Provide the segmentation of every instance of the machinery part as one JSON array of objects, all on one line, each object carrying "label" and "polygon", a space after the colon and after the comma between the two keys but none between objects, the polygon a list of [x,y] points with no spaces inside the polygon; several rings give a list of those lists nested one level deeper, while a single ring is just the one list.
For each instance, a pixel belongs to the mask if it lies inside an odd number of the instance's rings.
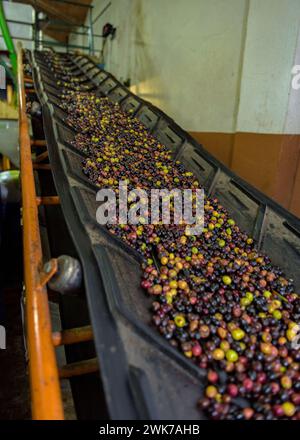
[{"label": "machinery part", "polygon": [[[52,276],[48,283],[49,288],[53,290],[63,294],[76,293],[80,289],[82,282],[82,271],[80,262],[76,259],[72,257],[66,255],[62,255],[57,258],[57,269],[56,273]],[[48,262],[44,267],[44,271],[46,271]]]},{"label": "machinery part", "polygon": [[[37,51],[34,57],[37,67],[33,71],[37,93],[42,104],[43,118],[52,172],[60,199],[63,213],[84,269],[85,279],[85,288],[97,357],[101,366],[100,373],[104,386],[107,406],[112,418],[141,419],[157,419],[158,413],[160,418],[176,420],[189,419],[198,419],[205,416],[196,408],[195,402],[200,398],[206,371],[197,367],[176,351],[149,326],[149,300],[140,289],[140,263],[136,254],[96,223],[95,216],[96,209],[95,192],[99,189],[91,185],[82,174],[82,157],[86,154],[73,146],[77,128],[68,126],[66,119],[67,114],[61,106],[61,87],[47,85],[49,81],[45,72],[46,65],[43,53]],[[106,96],[114,102],[119,102],[122,108],[136,116],[163,144],[169,148],[173,157],[182,160],[187,169],[191,169],[210,196],[217,197],[241,226],[259,242],[261,250],[270,254],[277,264],[283,266],[282,254],[286,257],[285,269],[288,275],[295,275],[295,285],[300,285],[299,259],[294,256],[299,255],[300,221],[240,179],[211,156],[170,118],[157,108],[129,92],[110,74],[102,71],[86,57],[74,57],[62,55],[63,64],[68,63],[73,58],[77,75],[84,81],[87,77],[95,84],[97,96]],[[185,403],[180,405],[178,394]]]},{"label": "machinery part", "polygon": [[7,156],[3,156],[2,159],[2,170],[5,171],[9,171],[11,167],[10,160]]},{"label": "machinery part", "polygon": [[31,142],[31,146],[37,147],[46,146],[46,141],[44,140],[32,140]]},{"label": "machinery part", "polygon": [[33,116],[41,117],[41,107],[40,103],[36,102],[38,101],[33,101],[31,104],[30,114]]},{"label": "machinery part", "polygon": [[46,159],[47,157],[48,159],[48,152],[47,150],[37,156],[34,161],[35,163],[39,163]]},{"label": "machinery part", "polygon": [[75,344],[92,340],[93,336],[92,327],[89,325],[85,326],[69,329],[63,330],[59,332],[55,332],[52,334],[52,338],[54,346],[68,345]]}]

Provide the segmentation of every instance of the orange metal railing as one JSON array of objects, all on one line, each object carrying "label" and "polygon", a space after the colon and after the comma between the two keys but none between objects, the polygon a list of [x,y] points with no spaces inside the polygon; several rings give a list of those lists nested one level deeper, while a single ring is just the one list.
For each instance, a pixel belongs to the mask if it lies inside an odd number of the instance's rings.
[{"label": "orange metal railing", "polygon": [[37,201],[34,180],[30,141],[26,111],[25,93],[23,71],[23,51],[19,45],[18,52],[18,74],[20,145],[20,163],[21,171],[23,230],[24,264],[24,270],[26,294],[26,326],[29,360],[32,412],[33,419],[64,419],[59,377],[52,337],[49,307],[46,286],[47,278],[43,272],[42,265],[42,254],[38,220]]},{"label": "orange metal railing", "polygon": [[31,140],[29,136],[28,121],[26,113],[25,83],[33,83],[26,78],[24,83],[23,68],[23,51],[20,44],[18,50],[18,74],[20,159],[22,195],[23,241],[26,312],[26,332],[29,360],[29,371],[31,391],[32,418],[39,420],[64,420],[62,398],[59,380],[81,375],[93,373],[99,369],[97,358],[88,359],[64,365],[58,369],[55,353],[55,346],[74,344],[93,340],[92,326],[79,327],[52,333],[48,298],[46,285],[50,278],[58,271],[58,260],[52,258],[43,269],[42,252],[38,216],[38,205],[56,205],[60,203],[59,196],[51,196],[37,197],[35,187],[33,170],[51,170],[50,164],[39,163],[48,157],[47,150],[32,161],[31,146],[46,146],[45,140]]}]

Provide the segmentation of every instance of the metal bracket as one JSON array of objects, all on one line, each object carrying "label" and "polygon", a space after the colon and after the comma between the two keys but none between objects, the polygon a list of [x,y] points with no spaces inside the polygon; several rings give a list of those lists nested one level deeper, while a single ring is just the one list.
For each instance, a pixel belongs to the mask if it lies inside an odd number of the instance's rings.
[{"label": "metal bracket", "polygon": [[45,263],[43,267],[43,269],[40,273],[40,287],[44,287],[55,274],[57,272],[58,268],[58,264],[57,259],[53,258],[52,259]]}]

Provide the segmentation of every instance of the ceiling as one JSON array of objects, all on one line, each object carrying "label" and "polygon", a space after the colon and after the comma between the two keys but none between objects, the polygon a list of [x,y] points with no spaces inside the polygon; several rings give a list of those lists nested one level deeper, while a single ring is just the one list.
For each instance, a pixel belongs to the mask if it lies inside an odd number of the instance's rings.
[{"label": "ceiling", "polygon": [[34,7],[37,11],[46,13],[47,19],[42,24],[42,30],[47,35],[62,43],[67,43],[70,32],[76,30],[76,27],[84,24],[86,19],[89,8],[81,5],[90,5],[93,0],[16,0],[19,2],[28,4]]}]

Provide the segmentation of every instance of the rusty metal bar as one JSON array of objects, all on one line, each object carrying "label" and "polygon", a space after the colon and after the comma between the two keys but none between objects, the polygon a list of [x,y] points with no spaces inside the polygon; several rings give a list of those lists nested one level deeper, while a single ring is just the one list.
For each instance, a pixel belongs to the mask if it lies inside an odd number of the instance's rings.
[{"label": "rusty metal bar", "polygon": [[36,202],[38,206],[43,205],[56,205],[60,204],[60,200],[58,196],[45,196],[43,197],[36,197]]},{"label": "rusty metal bar", "polygon": [[53,332],[52,337],[52,339],[54,346],[67,345],[83,342],[89,341],[93,339],[93,335],[92,328],[91,326],[82,326],[84,327],[80,327],[64,330],[60,332]]},{"label": "rusty metal bar", "polygon": [[26,88],[25,91],[26,94],[36,94],[36,92],[34,88]]},{"label": "rusty metal bar", "polygon": [[42,161],[47,158],[48,158],[48,152],[46,149],[46,151],[40,154],[35,158],[34,163],[38,163]]},{"label": "rusty metal bar", "polygon": [[59,370],[59,375],[61,379],[71,378],[71,377],[94,373],[95,372],[99,371],[99,366],[97,358],[93,358],[86,360],[72,363],[62,366]]},{"label": "rusty metal bar", "polygon": [[64,419],[63,408],[55,352],[52,341],[52,334],[48,300],[46,288],[41,282],[42,254],[39,230],[35,188],[31,154],[31,150],[27,116],[23,72],[23,51],[21,45],[18,45],[18,78],[19,112],[20,160],[22,195],[24,266],[24,273],[26,293],[26,330],[28,347],[32,413],[33,419]]},{"label": "rusty metal bar", "polygon": [[38,170],[51,170],[51,168],[50,164],[35,164],[34,162],[33,167],[33,169]]}]

